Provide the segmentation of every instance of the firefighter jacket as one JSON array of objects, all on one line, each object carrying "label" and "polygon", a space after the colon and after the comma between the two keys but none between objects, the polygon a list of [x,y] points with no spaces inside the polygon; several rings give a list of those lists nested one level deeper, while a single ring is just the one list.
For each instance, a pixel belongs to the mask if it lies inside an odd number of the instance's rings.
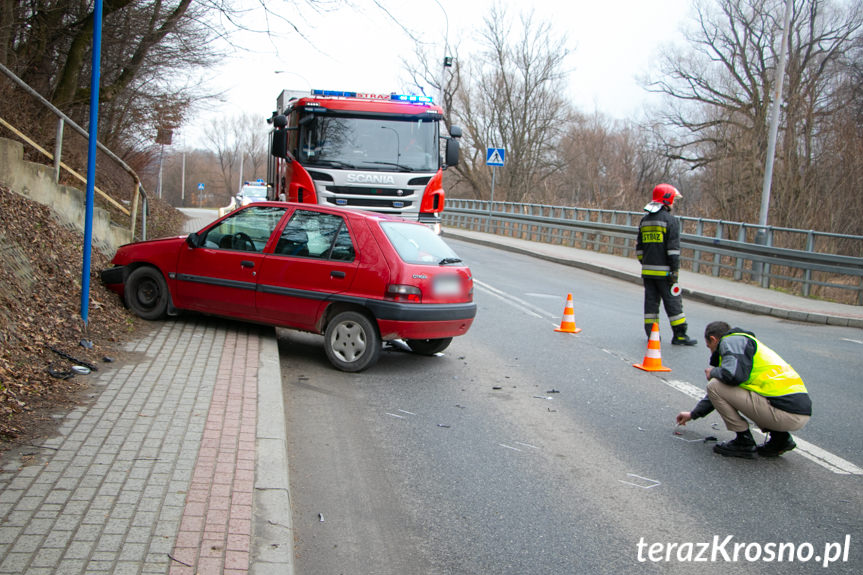
[{"label": "firefighter jacket", "polygon": [[[755,338],[754,334],[738,328],[734,328],[720,339],[716,352],[712,355],[710,363],[713,367],[710,376],[728,385],[736,385],[765,397],[774,408],[790,413],[805,415],[811,415],[811,401],[804,383],[798,373],[774,351]],[[692,414],[692,418],[701,417],[713,410],[708,398],[704,399],[696,407]]]},{"label": "firefighter jacket", "polygon": [[645,214],[640,222],[636,246],[636,255],[642,266],[642,277],[663,278],[678,271],[680,255],[680,229],[678,219],[671,214],[668,207],[664,206],[656,212]]}]

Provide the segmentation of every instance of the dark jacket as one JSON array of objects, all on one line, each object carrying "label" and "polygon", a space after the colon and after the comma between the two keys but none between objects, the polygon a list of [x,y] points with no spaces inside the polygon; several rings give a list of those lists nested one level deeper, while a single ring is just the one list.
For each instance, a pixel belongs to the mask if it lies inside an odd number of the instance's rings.
[{"label": "dark jacket", "polygon": [[668,206],[664,206],[656,212],[645,214],[640,222],[638,235],[636,243],[636,255],[642,266],[642,277],[663,278],[679,270],[680,248],[680,231],[678,219],[671,214]]},{"label": "dark jacket", "polygon": [[[709,365],[713,366],[710,376],[721,381],[726,385],[737,386],[749,380],[753,367],[753,361],[757,348],[757,342],[747,336],[735,334],[747,334],[755,338],[754,333],[737,328],[732,328],[729,333],[723,336],[717,349],[711,356]],[[769,403],[775,408],[790,413],[805,415],[811,415],[812,411],[811,399],[807,393],[793,393],[791,394],[771,397],[765,396]],[[704,417],[715,409],[706,395],[691,412],[692,419]]]}]

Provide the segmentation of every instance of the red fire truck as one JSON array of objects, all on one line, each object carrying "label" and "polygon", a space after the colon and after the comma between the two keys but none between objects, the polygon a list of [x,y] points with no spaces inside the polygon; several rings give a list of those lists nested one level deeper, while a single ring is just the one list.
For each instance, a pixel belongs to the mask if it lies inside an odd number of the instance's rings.
[{"label": "red fire truck", "polygon": [[[440,231],[440,212],[444,209],[443,170],[458,163],[460,128],[453,126],[444,135],[443,110],[426,97],[391,94],[384,95],[350,92],[312,90],[310,94],[284,91],[277,97],[277,109],[268,121],[273,127],[270,133],[270,152],[267,173],[271,199],[332,205],[399,215],[426,223]],[[444,152],[441,158],[441,140],[445,141]]]}]

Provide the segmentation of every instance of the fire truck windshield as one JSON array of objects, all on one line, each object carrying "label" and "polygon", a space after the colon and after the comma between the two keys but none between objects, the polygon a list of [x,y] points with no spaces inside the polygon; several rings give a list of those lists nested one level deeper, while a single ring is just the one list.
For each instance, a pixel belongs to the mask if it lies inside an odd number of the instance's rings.
[{"label": "fire truck windshield", "polygon": [[383,171],[434,172],[439,168],[439,153],[437,120],[429,118],[404,118],[336,115],[324,114],[319,112],[303,117],[300,122],[298,158],[302,165]]}]

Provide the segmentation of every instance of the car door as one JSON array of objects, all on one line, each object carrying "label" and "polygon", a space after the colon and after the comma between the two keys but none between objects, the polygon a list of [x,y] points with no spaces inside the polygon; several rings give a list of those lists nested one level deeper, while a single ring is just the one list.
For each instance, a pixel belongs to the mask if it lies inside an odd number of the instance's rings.
[{"label": "car door", "polygon": [[275,243],[272,253],[266,256],[258,276],[257,308],[260,315],[267,318],[269,322],[302,329],[314,330],[318,314],[325,304],[333,295],[348,289],[353,282],[358,264],[354,241],[346,219],[340,215],[299,207],[291,216]]},{"label": "car door", "polygon": [[258,275],[265,257],[263,253],[286,210],[282,207],[252,205],[233,213],[202,233],[198,247],[187,246],[181,250],[177,271],[177,291],[186,308],[217,315],[222,315],[257,321],[255,298]]}]

